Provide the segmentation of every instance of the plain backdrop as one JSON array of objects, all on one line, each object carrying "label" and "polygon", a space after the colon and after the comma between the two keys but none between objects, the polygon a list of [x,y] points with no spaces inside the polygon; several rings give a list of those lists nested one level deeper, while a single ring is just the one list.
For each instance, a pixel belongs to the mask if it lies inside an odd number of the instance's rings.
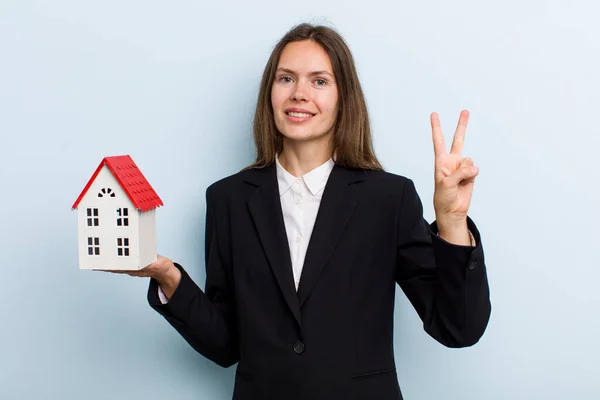
[{"label": "plain backdrop", "polygon": [[230,399],[235,368],[223,369],[202,358],[146,303],[147,280],[77,269],[76,213],[69,209],[103,156],[130,154],[164,201],[157,214],[158,252],[183,264],[203,289],[205,278],[203,259],[205,188],[214,181],[236,172],[254,159],[251,126],[260,77],[271,50],[280,37],[295,24],[306,21],[331,25],[345,37],[354,55],[372,119],[376,152],[387,170],[414,179],[429,221],[433,219],[433,149],[428,114],[439,112],[448,149],[462,108],[471,111],[463,155],[472,157],[480,169],[470,211],[482,234],[494,310],[486,333],[475,347],[448,350],[429,337],[402,291],[397,292],[395,348],[400,385],[407,400],[598,399],[600,275],[598,189],[600,30],[597,20],[600,8],[595,1],[385,1],[204,1],[106,0],[101,2],[1,0],[0,5],[0,399]]}]

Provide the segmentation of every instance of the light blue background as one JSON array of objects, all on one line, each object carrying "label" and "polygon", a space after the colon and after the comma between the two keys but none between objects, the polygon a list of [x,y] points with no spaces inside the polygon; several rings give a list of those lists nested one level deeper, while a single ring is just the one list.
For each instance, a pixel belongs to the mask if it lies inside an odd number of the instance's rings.
[{"label": "light blue background", "polygon": [[399,381],[407,400],[599,399],[599,278],[598,189],[600,30],[597,20],[600,8],[595,1],[384,1],[308,1],[299,2],[113,1],[0,1],[0,232],[1,260],[0,399],[230,399],[235,368],[221,369],[194,352],[146,302],[147,280],[77,269],[76,216],[70,207],[104,155],[131,154],[166,204],[157,215],[159,253],[181,262],[203,288],[204,191],[209,184],[252,162],[251,123],[262,69],[274,44],[291,26],[302,21],[323,22],[335,26],[347,40],[355,56],[372,119],[376,152],[388,170],[415,180],[429,220],[433,219],[433,159],[428,113],[439,111],[448,148],[461,108],[472,111],[463,155],[473,157],[480,169],[470,213],[483,234],[494,311],[487,332],[476,347],[458,350],[444,348],[424,333],[418,317],[400,290],[398,294],[395,339]]}]

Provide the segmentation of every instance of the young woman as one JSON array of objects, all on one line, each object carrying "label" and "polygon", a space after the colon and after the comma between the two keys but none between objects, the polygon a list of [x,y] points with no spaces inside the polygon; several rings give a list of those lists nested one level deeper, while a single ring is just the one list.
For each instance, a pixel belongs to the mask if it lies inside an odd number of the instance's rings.
[{"label": "young woman", "polygon": [[427,333],[447,347],[473,346],[484,333],[491,309],[484,257],[479,232],[467,214],[477,170],[471,159],[460,157],[469,113],[462,111],[450,152],[446,152],[437,114],[431,114],[435,160],[435,222],[430,225],[423,219],[422,204],[411,179],[383,171],[373,152],[368,114],[351,53],[339,34],[326,27],[302,24],[289,31],[275,47],[263,74],[254,121],[254,136],[257,152],[256,163],[209,186],[206,192],[206,286],[204,292],[190,278],[182,266],[164,257],[133,275],[151,277],[148,301],[197,351],[224,368],[237,363],[233,399],[284,399],[288,400],[349,399],[402,399],[395,369],[393,345],[393,319],[395,284],[399,284],[422,320]]}]

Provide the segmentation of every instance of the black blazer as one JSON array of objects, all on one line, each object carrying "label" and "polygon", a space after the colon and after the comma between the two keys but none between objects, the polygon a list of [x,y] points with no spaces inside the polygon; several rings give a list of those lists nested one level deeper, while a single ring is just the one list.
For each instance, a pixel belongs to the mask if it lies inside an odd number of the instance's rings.
[{"label": "black blazer", "polygon": [[356,170],[335,165],[326,184],[305,260],[299,288],[296,293],[277,184],[275,164],[266,168],[243,171],[212,184],[206,191],[206,286],[203,292],[178,263],[183,278],[167,304],[161,304],[157,294],[157,281],[151,280],[148,295],[149,303],[201,354],[225,368],[238,362],[233,398],[239,400],[402,399],[395,369],[393,342],[393,316],[396,282],[401,287],[422,320],[425,332],[447,347],[470,347],[479,340],[487,326],[491,310],[486,270],[480,234],[470,217],[467,225],[477,241],[477,247],[453,245],[436,236],[436,222],[430,225],[423,219],[422,204],[411,180],[388,172]]}]

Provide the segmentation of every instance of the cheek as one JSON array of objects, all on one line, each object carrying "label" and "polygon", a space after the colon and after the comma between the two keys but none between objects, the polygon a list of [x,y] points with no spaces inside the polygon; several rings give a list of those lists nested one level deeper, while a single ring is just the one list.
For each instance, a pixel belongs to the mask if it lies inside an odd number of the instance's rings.
[{"label": "cheek", "polygon": [[274,112],[275,113],[276,113],[281,109],[286,98],[286,94],[284,90],[275,86],[274,85],[271,91],[271,102]]},{"label": "cheek", "polygon": [[323,96],[319,100],[319,107],[322,112],[332,118],[336,117],[338,109],[338,99],[336,94],[328,94]]}]

